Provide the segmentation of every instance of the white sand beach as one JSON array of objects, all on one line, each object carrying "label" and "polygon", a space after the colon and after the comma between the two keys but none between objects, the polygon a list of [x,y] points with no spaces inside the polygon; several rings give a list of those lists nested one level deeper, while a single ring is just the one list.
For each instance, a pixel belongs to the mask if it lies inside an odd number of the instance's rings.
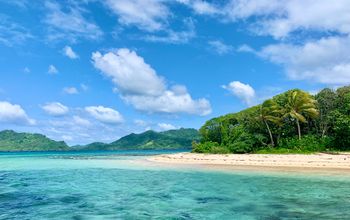
[{"label": "white sand beach", "polygon": [[344,172],[350,172],[350,154],[345,153],[341,154],[330,154],[320,153],[307,155],[301,154],[207,154],[185,153],[179,153],[175,154],[167,154],[155,156],[148,158],[149,161],[166,164],[179,165],[204,165],[212,167],[215,166],[225,167],[225,169],[235,168],[258,169],[287,170],[289,169],[310,171],[311,170],[338,170]]}]

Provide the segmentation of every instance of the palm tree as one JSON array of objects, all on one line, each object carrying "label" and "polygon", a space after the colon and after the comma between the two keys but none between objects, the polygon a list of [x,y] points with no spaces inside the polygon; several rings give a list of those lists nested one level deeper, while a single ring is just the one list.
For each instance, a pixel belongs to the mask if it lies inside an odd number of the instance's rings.
[{"label": "palm tree", "polygon": [[276,102],[271,99],[269,100],[267,100],[261,105],[259,118],[265,125],[269,134],[272,146],[276,146],[275,145],[273,137],[269,124],[269,122],[279,125],[281,124],[281,117],[279,117],[279,116],[281,112],[280,108]]},{"label": "palm tree", "polygon": [[301,139],[301,135],[300,122],[304,123],[308,123],[306,117],[312,118],[316,118],[319,114],[319,112],[316,106],[316,100],[309,94],[305,92],[297,90],[293,90],[295,91],[290,91],[287,95],[288,99],[287,103],[285,107],[285,112],[284,117],[290,117],[296,120],[297,127],[298,131],[298,135],[299,139]]}]

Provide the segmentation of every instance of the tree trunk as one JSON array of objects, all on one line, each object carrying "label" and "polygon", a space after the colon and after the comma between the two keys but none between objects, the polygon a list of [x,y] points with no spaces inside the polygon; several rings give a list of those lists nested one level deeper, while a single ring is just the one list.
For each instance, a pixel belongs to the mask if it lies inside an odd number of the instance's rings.
[{"label": "tree trunk", "polygon": [[299,120],[297,118],[296,123],[297,123],[298,135],[299,141],[301,138],[301,132]]},{"label": "tree trunk", "polygon": [[275,144],[273,138],[272,133],[268,124],[266,120],[264,120],[266,126],[270,137],[272,147],[273,146],[274,148]]}]

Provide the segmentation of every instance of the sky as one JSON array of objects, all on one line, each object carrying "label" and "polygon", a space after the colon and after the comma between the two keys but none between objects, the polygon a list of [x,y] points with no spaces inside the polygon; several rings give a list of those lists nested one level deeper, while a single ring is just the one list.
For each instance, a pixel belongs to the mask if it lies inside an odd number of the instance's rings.
[{"label": "sky", "polygon": [[239,111],[289,89],[300,88],[313,94],[325,87],[334,88],[350,83],[350,5],[348,0],[331,1],[327,0],[220,0],[215,1],[193,0],[39,0],[0,0],[0,130],[11,129],[22,132],[42,133],[56,140],[63,140],[70,144],[84,144],[96,141],[110,142],[130,133],[139,133],[150,129],[158,131],[181,128],[200,128],[206,120],[225,114]]}]

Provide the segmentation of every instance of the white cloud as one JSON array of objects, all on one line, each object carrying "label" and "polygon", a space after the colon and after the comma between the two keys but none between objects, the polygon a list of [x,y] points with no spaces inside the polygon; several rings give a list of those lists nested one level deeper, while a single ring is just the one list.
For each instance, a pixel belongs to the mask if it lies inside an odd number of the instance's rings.
[{"label": "white cloud", "polygon": [[22,44],[26,42],[26,41],[34,38],[34,37],[30,32],[29,30],[17,23],[9,19],[7,16],[0,14],[0,44],[3,44],[7,46],[11,47],[17,44]]},{"label": "white cloud", "polygon": [[165,85],[163,79],[158,76],[151,66],[144,62],[144,59],[136,54],[137,53],[124,48],[118,50],[115,52],[109,52],[103,55],[99,52],[93,53],[92,57],[94,66],[98,69],[102,71],[105,76],[111,77],[113,82],[118,86],[118,90],[123,94],[136,94],[159,95],[163,93],[165,89]]},{"label": "white cloud", "polygon": [[171,124],[165,123],[158,123],[157,125],[160,129],[160,130],[164,131],[169,130],[177,129],[177,127]]},{"label": "white cloud", "polygon": [[145,121],[140,119],[135,119],[134,122],[135,125],[143,127],[147,126],[149,124]]},{"label": "white cloud", "polygon": [[213,40],[215,41],[210,41],[208,42],[211,47],[219,54],[221,55],[229,53],[233,50],[233,47],[224,43],[223,42],[218,40]]},{"label": "white cloud", "polygon": [[77,88],[73,87],[65,87],[64,89],[63,87],[63,92],[67,94],[78,94],[79,92]]},{"label": "white cloud", "polygon": [[246,44],[242,44],[244,45],[241,45],[237,48],[237,52],[247,52],[254,53],[256,52],[253,48]]},{"label": "white cloud", "polygon": [[79,38],[94,40],[98,39],[104,34],[94,22],[87,20],[82,14],[87,11],[71,4],[67,4],[66,8],[64,8],[68,10],[63,10],[61,5],[56,2],[50,1],[46,1],[45,6],[47,10],[47,15],[44,22],[49,25],[49,40],[55,40],[59,39],[68,40],[74,42]]},{"label": "white cloud", "polygon": [[58,72],[57,68],[53,65],[51,65],[53,64],[49,65],[48,69],[48,73],[51,74],[57,74]]},{"label": "white cloud", "polygon": [[168,9],[165,4],[161,1],[147,0],[106,0],[105,3],[107,7],[119,17],[119,23],[126,25],[133,25],[143,30],[150,31],[155,31],[163,29],[165,25],[167,19],[170,13]]},{"label": "white cloud", "polygon": [[122,96],[122,99],[129,103],[133,105],[135,109],[151,113],[153,112],[168,113],[183,113],[199,115],[203,116],[211,113],[211,108],[210,104],[208,100],[204,99],[193,100],[191,96],[187,93],[179,94],[172,90],[167,90],[159,96],[135,95],[126,95]]},{"label": "white cloud", "polygon": [[50,102],[52,103],[48,103],[42,106],[42,109],[48,114],[54,116],[61,116],[65,115],[69,112],[69,108],[66,106],[58,102]]},{"label": "white cloud", "polygon": [[111,108],[109,108],[101,106],[88,106],[90,107],[85,107],[85,110],[93,117],[99,121],[104,123],[111,124],[118,124],[123,122],[124,120],[122,116],[118,111]]},{"label": "white cloud", "polygon": [[265,47],[260,50],[253,52],[257,55],[272,62],[283,66],[288,77],[294,80],[306,80],[320,83],[341,85],[350,83],[350,37],[328,37],[315,41],[311,41],[300,45],[288,44],[273,44]]},{"label": "white cloud", "polygon": [[92,57],[94,65],[97,69],[101,70],[104,75],[111,77],[119,92],[123,100],[132,105],[138,110],[149,112],[178,113],[185,113],[201,115],[208,115],[211,111],[210,102],[204,99],[193,100],[187,90],[185,86],[176,86],[169,88],[161,77],[159,77],[153,68],[145,62],[143,58],[137,55],[136,52],[124,48],[116,51],[107,53],[103,55],[99,52],[93,53]]},{"label": "white cloud", "polygon": [[61,138],[65,141],[72,141],[74,138],[72,136],[68,135],[62,135]]},{"label": "white cloud", "polygon": [[158,34],[148,35],[144,37],[144,40],[151,42],[158,42],[176,44],[182,44],[187,43],[196,36],[195,26],[192,19],[184,19],[184,23],[185,29],[181,31],[176,31],[169,29],[164,30],[163,33]]},{"label": "white cloud", "polygon": [[70,46],[65,46],[63,49],[64,54],[71,59],[76,59],[80,57],[73,51],[73,50]]},{"label": "white cloud", "polygon": [[16,104],[12,104],[8,102],[4,101],[0,101],[0,120],[1,122],[18,124],[23,125],[35,125],[36,123],[36,121],[35,120],[28,117],[28,116],[21,106]]},{"label": "white cloud", "polygon": [[257,18],[256,22],[252,28],[256,32],[260,34],[267,34],[277,38],[284,38],[294,31],[303,30],[311,30],[323,32],[333,31],[345,34],[350,34],[350,26],[349,22],[350,18],[350,5],[348,0],[339,0],[335,1],[323,0],[316,1],[312,0],[262,0],[258,1],[254,0],[232,0],[229,4],[225,6],[225,12],[226,16],[234,21],[241,19],[247,19],[253,17]]},{"label": "white cloud", "polygon": [[80,126],[87,127],[91,126],[91,122],[89,120],[82,118],[79,116],[73,116],[73,123],[76,125]]},{"label": "white cloud", "polygon": [[212,15],[221,14],[221,12],[218,6],[215,5],[206,1],[200,0],[176,0],[179,2],[188,6],[193,9],[195,13],[202,15]]},{"label": "white cloud", "polygon": [[227,85],[221,86],[225,89],[229,91],[234,95],[240,99],[249,106],[253,105],[254,103],[255,95],[255,91],[249,84],[245,84],[238,81],[233,81]]},{"label": "white cloud", "polygon": [[0,0],[0,3],[5,4],[3,3],[11,5],[16,6],[22,9],[26,9],[28,7],[29,3],[27,0],[12,0],[10,1],[6,0]]}]

